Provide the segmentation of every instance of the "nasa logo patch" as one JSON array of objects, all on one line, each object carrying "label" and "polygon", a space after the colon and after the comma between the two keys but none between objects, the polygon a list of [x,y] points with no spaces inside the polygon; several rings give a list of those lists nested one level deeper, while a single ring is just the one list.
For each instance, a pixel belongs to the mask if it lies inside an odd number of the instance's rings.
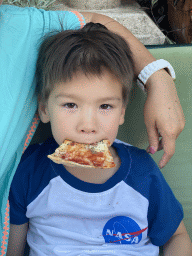
[{"label": "nasa logo patch", "polygon": [[137,223],[132,219],[128,217],[122,216],[118,216],[109,220],[105,225],[102,234],[104,238],[106,243],[110,243],[129,244],[137,244],[141,241],[142,237],[142,234],[147,228],[141,230],[141,229]]}]

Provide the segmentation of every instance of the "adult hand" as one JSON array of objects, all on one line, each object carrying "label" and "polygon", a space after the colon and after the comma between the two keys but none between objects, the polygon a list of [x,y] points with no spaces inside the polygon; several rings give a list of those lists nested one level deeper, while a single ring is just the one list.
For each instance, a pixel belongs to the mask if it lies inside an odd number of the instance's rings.
[{"label": "adult hand", "polygon": [[[148,134],[149,147],[154,147],[153,154],[158,150],[164,149],[164,154],[162,158],[159,163],[159,167],[162,168],[166,165],[175,152],[175,143],[177,138],[181,132],[184,128],[185,122],[184,116],[177,94],[173,80],[169,74],[163,69],[154,73],[148,80],[146,84],[146,88],[148,92],[148,97],[144,109],[144,116]],[[86,23],[91,21],[96,23],[98,22],[104,25],[113,32],[118,34],[123,37],[127,42],[133,54],[134,69],[135,79],[139,75],[142,69],[150,63],[156,60],[153,56],[137,38],[126,28],[122,25],[116,21],[107,16],[95,13],[80,12],[85,16]],[[159,132],[163,139],[159,141]]]},{"label": "adult hand", "polygon": [[[147,130],[149,143],[149,147],[147,148],[147,152],[154,154],[155,152],[163,149],[164,153],[159,163],[159,167],[162,168],[167,164],[175,152],[175,146],[176,140],[184,128],[185,124],[185,120],[184,116],[173,80],[169,74],[165,70],[161,70],[154,73],[148,80],[146,86],[148,96],[144,108],[144,117],[145,123]],[[159,139],[160,136],[163,139]]]}]

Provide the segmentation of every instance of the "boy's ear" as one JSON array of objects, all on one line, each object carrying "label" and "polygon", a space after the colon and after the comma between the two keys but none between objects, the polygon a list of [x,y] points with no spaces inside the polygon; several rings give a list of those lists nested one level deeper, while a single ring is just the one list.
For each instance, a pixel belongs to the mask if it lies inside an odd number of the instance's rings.
[{"label": "boy's ear", "polygon": [[124,123],[125,119],[124,117],[125,117],[126,106],[125,108],[123,105],[120,117],[120,120],[119,125],[122,125]]},{"label": "boy's ear", "polygon": [[50,121],[49,114],[48,110],[47,105],[46,103],[39,102],[38,107],[38,111],[40,118],[43,123],[48,123]]}]

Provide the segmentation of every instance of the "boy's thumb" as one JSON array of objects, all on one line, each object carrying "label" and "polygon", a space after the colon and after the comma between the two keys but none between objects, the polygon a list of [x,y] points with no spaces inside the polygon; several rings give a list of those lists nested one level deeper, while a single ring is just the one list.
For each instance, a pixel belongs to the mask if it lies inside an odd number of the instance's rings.
[{"label": "boy's thumb", "polygon": [[157,130],[155,128],[152,130],[148,130],[148,137],[149,145],[146,151],[149,153],[153,154],[158,150],[159,142],[159,136]]}]

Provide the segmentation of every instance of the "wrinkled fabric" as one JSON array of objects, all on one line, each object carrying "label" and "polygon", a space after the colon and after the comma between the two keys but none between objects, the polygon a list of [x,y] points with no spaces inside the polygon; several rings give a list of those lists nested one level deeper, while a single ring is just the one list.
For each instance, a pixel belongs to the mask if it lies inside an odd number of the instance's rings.
[{"label": "wrinkled fabric", "polygon": [[61,31],[61,22],[64,30],[71,29],[80,29],[85,23],[84,17],[79,12],[59,11],[49,11],[39,10],[35,8],[22,8],[14,6],[2,5],[0,8],[0,196],[0,205],[1,209],[0,224],[0,255],[6,251],[9,221],[7,214],[10,212],[7,203],[10,186],[17,167],[21,158],[24,146],[27,147],[38,125],[39,121],[38,117],[34,118],[37,108],[37,98],[35,94],[35,67],[37,58],[38,48],[41,42],[42,37],[51,31]]}]

